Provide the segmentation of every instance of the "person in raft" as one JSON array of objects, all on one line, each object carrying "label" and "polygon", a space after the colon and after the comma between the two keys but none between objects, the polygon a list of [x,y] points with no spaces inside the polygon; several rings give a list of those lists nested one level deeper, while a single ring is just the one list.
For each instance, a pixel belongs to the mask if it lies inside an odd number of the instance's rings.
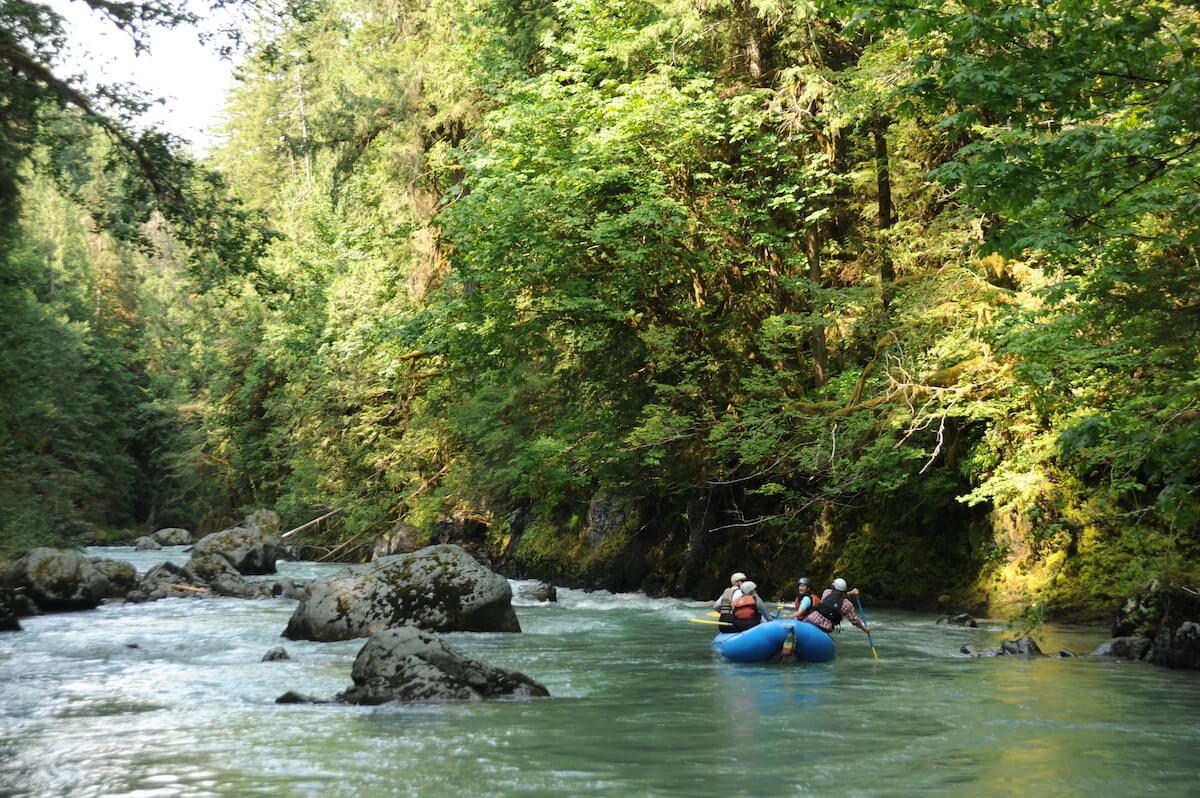
[{"label": "person in raft", "polygon": [[722,627],[722,631],[741,632],[751,628],[770,618],[769,613],[762,599],[757,594],[757,588],[755,583],[747,580],[742,582],[740,589],[741,595],[732,600],[733,628],[727,630]]},{"label": "person in raft", "polygon": [[[735,572],[730,576],[731,587],[727,588],[714,603],[714,608],[719,614],[719,622],[724,626],[732,625],[734,620],[732,608],[732,601],[742,595],[741,586],[746,579],[745,573]],[[721,631],[731,631],[722,627]]]},{"label": "person in raft", "polygon": [[796,597],[794,601],[794,618],[803,620],[814,607],[817,602],[817,597],[811,588],[809,579],[805,577],[799,579]]},{"label": "person in raft", "polygon": [[858,617],[848,596],[858,595],[858,588],[848,591],[846,581],[836,577],[831,588],[825,590],[815,607],[803,617],[803,621],[815,625],[830,635],[843,619],[848,619],[852,624],[866,633],[871,630]]}]

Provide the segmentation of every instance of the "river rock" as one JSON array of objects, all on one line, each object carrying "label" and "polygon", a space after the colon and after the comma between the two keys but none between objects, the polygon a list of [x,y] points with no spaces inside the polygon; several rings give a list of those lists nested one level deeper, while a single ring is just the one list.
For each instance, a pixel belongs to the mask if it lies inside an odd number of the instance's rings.
[{"label": "river rock", "polygon": [[206,584],[211,583],[224,577],[234,577],[240,579],[241,575],[233,565],[225,558],[213,553],[198,555],[194,553],[185,567],[186,572],[191,582]]},{"label": "river rock", "polygon": [[153,538],[148,536],[140,536],[134,542],[134,548],[138,550],[158,550],[162,548],[161,544]]},{"label": "river rock", "polygon": [[532,585],[523,585],[518,588],[518,596],[524,599],[546,602],[557,602],[557,595],[555,586],[544,582],[540,582]]},{"label": "river rock", "polygon": [[328,641],[365,637],[405,622],[436,631],[520,632],[520,626],[511,604],[511,589],[506,579],[485,567],[458,545],[445,544],[427,547],[412,553],[385,557],[376,562],[347,569],[309,584],[308,597],[296,608],[283,635],[288,638]]},{"label": "river rock", "polygon": [[246,516],[238,526],[272,537],[277,537],[281,530],[281,520],[278,514],[274,510],[259,509]]},{"label": "river rock", "polygon": [[94,557],[89,559],[93,566],[107,577],[109,584],[109,590],[106,597],[124,598],[131,591],[136,589],[138,581],[137,572],[134,566],[130,562],[103,558]]},{"label": "river rock", "polygon": [[332,701],[314,697],[294,691],[288,691],[275,699],[275,704],[322,704],[333,703]]},{"label": "river rock", "polygon": [[18,618],[14,598],[14,593],[6,587],[0,586],[0,632],[9,631],[20,631],[21,627]]},{"label": "river rock", "polygon": [[111,593],[111,586],[107,577],[87,558],[77,552],[38,547],[31,550],[10,565],[5,582],[9,587],[22,590],[43,611],[68,611],[94,608]]},{"label": "river rock", "polygon": [[978,625],[975,619],[968,614],[964,613],[939,616],[936,622],[937,624],[954,625],[973,628],[977,628]]},{"label": "river rock", "polygon": [[1185,621],[1176,626],[1164,623],[1154,638],[1149,657],[1152,663],[1174,668],[1200,669],[1200,623],[1192,621]]},{"label": "river rock", "polygon": [[1140,660],[1144,658],[1149,651],[1152,641],[1148,638],[1133,636],[1123,636],[1107,640],[1089,654],[1093,657],[1109,657],[1121,659]]},{"label": "river rock", "polygon": [[409,626],[402,626],[373,634],[357,655],[352,670],[353,686],[336,697],[343,703],[374,705],[392,701],[421,702],[473,701],[502,697],[525,698],[549,696],[546,688],[523,674],[470,659],[448,647],[437,635]]},{"label": "river rock", "polygon": [[272,648],[265,653],[261,660],[263,662],[290,660],[290,657],[285,648],[278,646]]},{"label": "river rock", "polygon": [[154,566],[139,578],[137,588],[129,592],[125,600],[132,602],[152,601],[172,597],[193,597],[210,593],[208,586],[198,580],[182,566],[168,562]]},{"label": "river rock", "polygon": [[154,532],[152,536],[155,541],[164,546],[190,545],[193,541],[191,532],[187,529],[170,527],[161,529]]},{"label": "river rock", "polygon": [[1014,656],[1026,657],[1045,656],[1037,645],[1028,635],[1018,639],[1004,642],[997,648],[979,648],[969,645],[965,645],[960,648],[960,653],[973,657]]},{"label": "river rock", "polygon": [[402,523],[397,523],[387,532],[375,540],[372,552],[372,560],[378,560],[383,557],[415,551],[425,546],[428,540],[428,535],[415,527]]},{"label": "river rock", "polygon": [[276,539],[255,528],[233,527],[207,536],[196,543],[193,549],[193,558],[208,555],[216,555],[224,558],[241,574],[268,574],[276,572]]}]

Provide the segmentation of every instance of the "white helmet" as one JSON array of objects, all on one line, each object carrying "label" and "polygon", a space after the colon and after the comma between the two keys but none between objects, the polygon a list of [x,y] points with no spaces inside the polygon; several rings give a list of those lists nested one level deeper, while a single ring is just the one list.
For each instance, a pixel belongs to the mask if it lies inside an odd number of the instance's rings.
[{"label": "white helmet", "polygon": [[744,581],[741,586],[741,590],[744,595],[749,595],[754,593],[757,587],[755,583],[751,581]]},{"label": "white helmet", "polygon": [[833,588],[841,592],[845,592],[847,590],[848,586],[845,580],[839,577],[833,580]]},{"label": "white helmet", "polygon": [[746,579],[746,575],[741,572],[735,572],[730,578],[731,584],[736,585],[739,581],[743,581]]}]

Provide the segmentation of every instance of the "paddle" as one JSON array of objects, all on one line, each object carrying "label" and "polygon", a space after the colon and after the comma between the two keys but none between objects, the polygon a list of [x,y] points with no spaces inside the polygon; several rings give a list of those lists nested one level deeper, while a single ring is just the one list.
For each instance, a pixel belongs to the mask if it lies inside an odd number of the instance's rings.
[{"label": "paddle", "polygon": [[718,621],[714,621],[705,619],[693,618],[689,618],[688,620],[693,623],[706,624],[731,627],[734,624]]},{"label": "paddle", "polygon": [[[860,599],[856,594],[855,599],[860,617],[864,624],[865,625],[870,626],[865,616]],[[870,645],[872,653],[875,659],[880,660],[872,639],[870,631],[867,632],[868,641]]]}]

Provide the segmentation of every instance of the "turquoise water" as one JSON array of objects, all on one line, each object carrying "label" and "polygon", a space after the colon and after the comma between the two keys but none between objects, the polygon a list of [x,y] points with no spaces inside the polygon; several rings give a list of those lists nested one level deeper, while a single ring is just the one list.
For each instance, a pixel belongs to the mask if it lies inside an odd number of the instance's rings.
[{"label": "turquoise water", "polygon": [[[275,705],[273,699],[288,689],[328,697],[349,685],[351,661],[363,641],[320,644],[279,639],[295,603],[286,600],[180,599],[25,619],[23,632],[0,635],[0,795],[91,796],[619,796],[1011,794],[1028,791],[1043,795],[1193,795],[1200,792],[1200,676],[1136,664],[1082,659],[966,659],[956,653],[962,644],[990,645],[1005,637],[1001,625],[975,630],[937,626],[929,615],[868,609],[881,659],[872,660],[864,635],[852,629],[838,636],[838,659],[826,665],[732,665],[715,658],[708,648],[711,628],[687,622],[709,608],[697,602],[561,590],[559,605],[517,605],[524,635],[451,634],[450,645],[489,662],[520,670],[547,685],[553,698],[523,703],[421,706]],[[1088,651],[1104,637],[1103,630],[1049,628],[1038,638],[1044,649]],[[181,551],[122,553],[143,569],[166,558],[187,559]],[[307,577],[332,567],[284,562],[282,576]],[[263,664],[262,653],[282,643],[293,659]]]}]

